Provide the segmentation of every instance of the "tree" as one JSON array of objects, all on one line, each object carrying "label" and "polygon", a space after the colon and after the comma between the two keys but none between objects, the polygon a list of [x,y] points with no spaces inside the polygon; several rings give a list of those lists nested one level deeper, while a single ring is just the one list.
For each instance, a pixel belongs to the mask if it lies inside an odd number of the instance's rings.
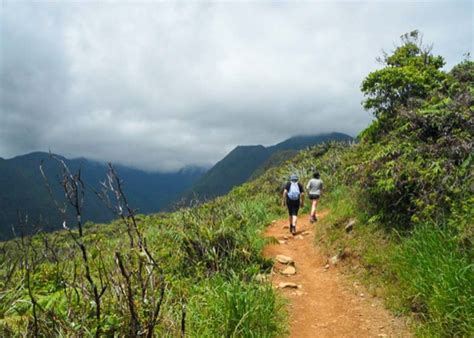
[{"label": "tree", "polygon": [[379,60],[385,67],[369,74],[362,83],[361,89],[366,98],[363,103],[365,109],[372,111],[379,120],[379,127],[388,126],[388,121],[397,114],[399,107],[416,106],[418,101],[426,99],[434,90],[441,88],[443,82],[446,78],[446,73],[441,70],[445,63],[443,57],[431,54],[432,46],[424,46],[421,34],[416,30],[401,36],[402,45],[396,48],[392,55],[385,53]]}]

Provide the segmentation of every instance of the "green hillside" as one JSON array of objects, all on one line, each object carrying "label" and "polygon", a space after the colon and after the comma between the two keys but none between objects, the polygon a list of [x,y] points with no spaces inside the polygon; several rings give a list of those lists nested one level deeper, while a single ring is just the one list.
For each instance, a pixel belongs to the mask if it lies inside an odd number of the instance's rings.
[{"label": "green hillside", "polygon": [[[31,223],[37,224],[38,229],[28,229],[30,234],[36,230],[51,231],[60,229],[62,224],[62,217],[53,203],[39,168],[43,161],[43,169],[50,183],[56,199],[61,199],[64,194],[63,190],[59,183],[61,169],[57,161],[52,160],[50,154],[42,152],[36,152],[0,161],[0,240],[15,237],[11,227],[18,224],[20,218],[28,217]],[[187,189],[203,174],[204,170],[197,168],[186,168],[175,173],[149,173],[136,169],[117,165],[116,169],[124,181],[124,188],[128,195],[131,203],[142,213],[148,213],[161,211],[182,192]],[[65,162],[71,170],[75,171],[81,168],[82,179],[86,185],[96,190],[100,190],[99,182],[104,181],[108,167],[104,164],[84,159],[67,159],[61,156],[54,155],[59,159]],[[114,215],[104,209],[104,205],[90,189],[85,195],[85,208],[82,216],[84,221],[105,222],[113,220]],[[70,209],[67,213],[68,224],[74,219]],[[15,233],[19,235],[20,228]]]},{"label": "green hillside", "polygon": [[[272,337],[285,335],[286,319],[284,304],[262,275],[270,272],[273,263],[261,257],[265,241],[260,234],[273,219],[286,217],[280,205],[280,187],[291,173],[297,173],[305,183],[315,167],[320,172],[326,188],[319,209],[329,209],[329,216],[315,224],[316,241],[330,255],[339,254],[354,277],[364,282],[371,293],[383,298],[394,313],[412,318],[414,334],[421,336],[474,336],[474,210],[473,206],[474,62],[465,60],[448,72],[443,70],[443,59],[422,48],[417,32],[403,36],[402,45],[384,59],[384,67],[368,75],[362,85],[366,106],[377,118],[361,135],[359,144],[328,143],[303,150],[290,161],[269,169],[255,180],[234,188],[230,193],[197,207],[184,209],[174,213],[143,216],[125,213],[123,219],[109,224],[86,224],[82,235],[76,230],[16,239],[2,244],[0,252],[0,287],[2,298],[0,305],[0,331],[3,335],[72,336],[135,336],[139,335],[209,337],[221,336]],[[351,230],[344,227],[350,220],[356,221]]]},{"label": "green hillside", "polygon": [[233,186],[238,185],[246,181],[255,169],[269,157],[272,153],[266,148],[260,145],[258,146],[238,146],[214,166],[200,179],[191,187],[191,191],[186,196],[191,199],[196,198],[203,200],[207,200],[216,196],[225,195]]},{"label": "green hillside", "polygon": [[183,199],[189,201],[195,200],[204,201],[208,200],[217,196],[221,196],[229,192],[232,188],[245,182],[252,177],[256,177],[272,166],[278,165],[294,156],[299,150],[325,142],[332,141],[353,141],[352,137],[346,134],[333,132],[333,133],[314,135],[300,136],[296,136],[269,147],[264,147],[260,145],[254,146],[238,146],[227,155],[206,173],[184,194]]}]

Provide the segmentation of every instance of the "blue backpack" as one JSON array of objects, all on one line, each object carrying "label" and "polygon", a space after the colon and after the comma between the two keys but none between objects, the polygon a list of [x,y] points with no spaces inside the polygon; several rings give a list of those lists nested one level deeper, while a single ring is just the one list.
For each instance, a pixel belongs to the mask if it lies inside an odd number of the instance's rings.
[{"label": "blue backpack", "polygon": [[288,197],[289,199],[294,201],[299,200],[300,196],[300,190],[298,182],[291,182],[290,188],[288,192]]}]

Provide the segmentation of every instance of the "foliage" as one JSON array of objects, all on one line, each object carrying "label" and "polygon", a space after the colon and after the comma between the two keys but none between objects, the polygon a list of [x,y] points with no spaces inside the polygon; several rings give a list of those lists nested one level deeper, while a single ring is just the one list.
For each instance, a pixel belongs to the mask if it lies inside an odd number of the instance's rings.
[{"label": "foliage", "polygon": [[[331,251],[352,248],[351,255],[358,256],[370,281],[383,286],[396,311],[413,312],[421,325],[420,335],[472,336],[474,324],[474,309],[472,296],[474,227],[473,220],[473,194],[474,96],[474,62],[465,60],[448,72],[441,71],[442,57],[431,55],[431,49],[422,47],[418,32],[402,36],[403,44],[390,55],[384,55],[385,68],[369,74],[361,87],[367,96],[365,107],[373,111],[376,119],[360,136],[361,142],[339,158],[345,171],[332,173],[340,178],[335,187],[326,197],[332,210],[339,208],[323,225],[321,231]],[[357,219],[360,226],[350,237],[337,225],[346,223],[349,217]]]},{"label": "foliage", "polygon": [[[373,110],[378,119],[366,130],[361,134],[362,142],[357,152],[353,154],[351,162],[373,215],[384,219],[388,224],[402,228],[421,221],[439,222],[472,192],[464,188],[472,185],[472,157],[474,141],[474,63],[466,59],[447,74],[439,69],[443,64],[441,57],[432,55],[429,49],[422,49],[417,31],[403,37],[404,44],[396,49],[393,55],[385,57],[387,67],[370,74],[363,84],[363,90],[368,97],[365,106]],[[396,102],[384,103],[381,107],[373,105],[373,100],[386,100],[388,94],[384,90],[374,89],[372,80],[376,78],[377,86],[382,85],[398,91],[391,78],[382,76],[386,72],[402,71],[424,79],[418,86],[411,85],[414,80],[408,80],[409,87],[403,89],[405,100],[398,94]],[[416,99],[416,105],[409,103],[411,99]],[[414,89],[418,87],[423,88],[422,93]]]},{"label": "foliage", "polygon": [[417,227],[411,236],[400,245],[393,257],[393,269],[400,281],[401,300],[405,301],[406,308],[420,315],[430,325],[423,329],[425,335],[437,335],[441,333],[446,336],[462,336],[474,333],[474,273],[474,264],[471,257],[462,252],[456,237],[456,232],[448,227],[442,228],[430,225]]},{"label": "foliage", "polygon": [[[131,329],[134,325],[127,294],[127,284],[134,297],[134,311],[140,324],[150,317],[152,299],[158,300],[160,285],[165,285],[163,303],[154,332],[159,335],[177,335],[184,328],[189,335],[198,336],[202,333],[230,332],[237,336],[250,335],[251,330],[271,337],[280,334],[286,325],[281,317],[280,304],[268,283],[262,285],[254,277],[260,273],[268,273],[272,263],[260,255],[266,241],[258,234],[275,216],[267,205],[268,199],[249,195],[247,187],[243,190],[195,208],[184,209],[176,213],[137,217],[139,228],[147,247],[163,274],[163,281],[157,280],[157,289],[148,289],[141,298],[140,269],[149,269],[144,263],[148,254],[138,247],[130,249],[125,219],[108,225],[87,224],[84,228],[84,244],[87,250],[90,271],[95,283],[104,283],[107,287],[101,299],[101,333],[108,335],[137,335]],[[37,332],[45,336],[66,335],[94,335],[96,328],[94,317],[95,304],[83,290],[85,280],[81,254],[76,250],[74,240],[63,231],[26,238],[22,244],[20,239],[3,243],[0,258],[1,284],[0,328],[5,335],[12,333],[31,334]],[[205,320],[216,324],[226,322],[225,328],[203,326],[203,312],[207,316]],[[26,259],[33,266],[33,270],[23,269]],[[123,271],[117,260],[117,252],[122,256]],[[29,272],[33,284],[29,285],[24,281]],[[143,323],[138,335],[148,334]],[[219,311],[223,305],[229,307],[227,312]],[[36,315],[33,314],[33,303],[37,304]],[[27,254],[23,249],[29,248]]]},{"label": "foliage", "polygon": [[413,31],[402,36],[402,46],[398,47],[392,55],[385,54],[381,61],[386,67],[369,74],[362,84],[361,88],[363,93],[368,96],[364,103],[365,109],[372,109],[376,117],[381,121],[387,122],[387,119],[391,118],[400,106],[406,106],[419,99],[425,99],[431,92],[441,87],[447,75],[439,69],[444,65],[444,59],[440,56],[435,56],[431,54],[431,47],[426,47],[422,45],[422,38],[418,31]]}]

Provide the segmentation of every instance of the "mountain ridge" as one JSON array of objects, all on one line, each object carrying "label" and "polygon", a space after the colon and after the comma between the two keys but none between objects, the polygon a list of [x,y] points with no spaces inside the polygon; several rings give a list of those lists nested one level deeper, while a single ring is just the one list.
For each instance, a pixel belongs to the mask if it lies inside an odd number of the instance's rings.
[{"label": "mountain ridge", "polygon": [[[83,180],[87,184],[84,207],[84,221],[103,222],[111,221],[114,216],[89,188],[99,191],[100,187],[99,183],[105,179],[107,170],[107,165],[98,161],[90,160],[82,157],[70,159],[60,155],[37,151],[0,161],[0,240],[12,238],[11,226],[19,224],[18,215],[27,216],[32,222],[40,224],[43,230],[50,231],[60,229],[62,222],[62,218],[52,200],[38,166],[43,162],[43,169],[47,177],[54,196],[59,201],[64,201],[64,193],[60,184],[61,170],[60,165],[52,160],[51,154],[64,162],[72,172],[76,172],[80,167]],[[183,170],[173,173],[153,173],[121,165],[113,166],[123,181],[123,186],[132,204],[138,207],[140,213],[161,212],[169,202],[187,188],[200,176],[204,173],[204,169]],[[70,220],[73,214],[68,214]]]},{"label": "mountain ridge", "polygon": [[[210,169],[187,191],[183,195],[184,201],[195,200],[205,200],[226,194],[234,187],[243,183],[249,179],[256,176],[253,174],[264,171],[258,169],[263,166],[267,169],[273,166],[280,164],[296,155],[297,151],[313,145],[331,141],[342,141],[349,142],[354,141],[354,138],[346,134],[338,132],[333,132],[314,135],[298,135],[287,139],[274,145],[266,147],[262,145],[240,145],[236,147]],[[236,174],[236,168],[240,170]]]}]

